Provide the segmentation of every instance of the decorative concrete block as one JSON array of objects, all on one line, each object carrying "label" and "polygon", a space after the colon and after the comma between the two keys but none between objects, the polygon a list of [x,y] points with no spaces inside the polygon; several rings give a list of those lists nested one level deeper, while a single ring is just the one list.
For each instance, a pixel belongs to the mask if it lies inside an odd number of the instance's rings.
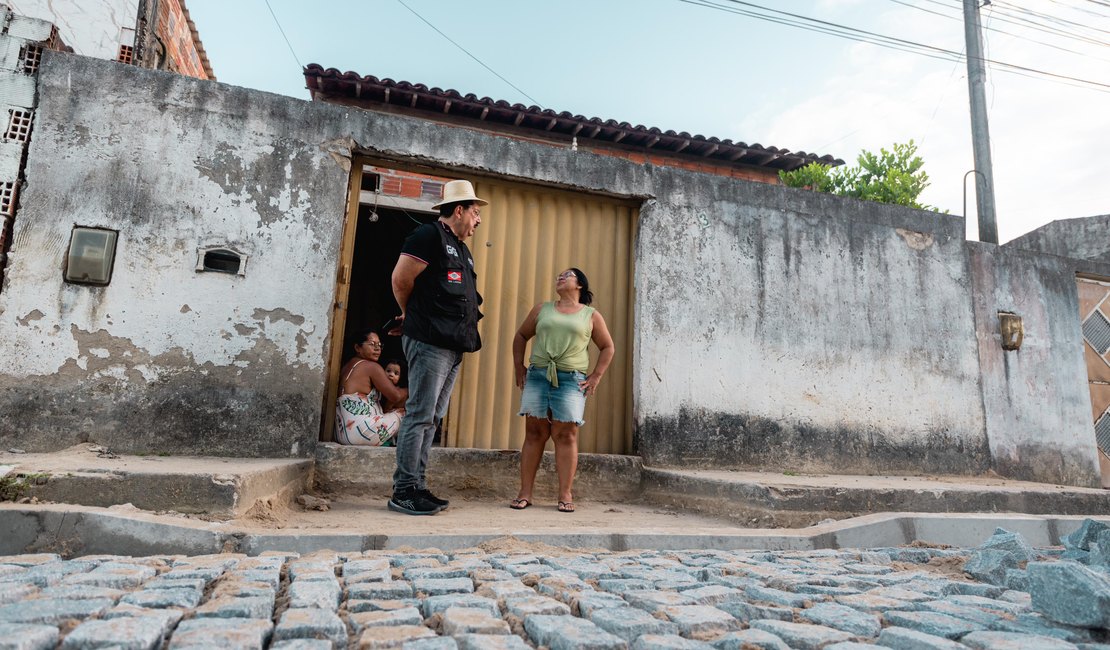
[{"label": "decorative concrete block", "polygon": [[771,633],[783,640],[791,648],[802,650],[817,650],[833,643],[850,640],[854,635],[843,631],[821,625],[805,624],[784,621],[763,619],[751,621],[750,627],[756,629]]},{"label": "decorative concrete block", "polygon": [[798,617],[804,621],[838,629],[862,637],[874,637],[878,635],[881,629],[881,621],[878,616],[862,612],[845,605],[830,603],[822,603],[798,612]]},{"label": "decorative concrete block", "polygon": [[967,646],[952,640],[928,634],[917,630],[895,626],[884,628],[880,634],[876,643],[880,646],[892,648],[899,650],[967,650]]},{"label": "decorative concrete block", "polygon": [[404,626],[413,626],[422,625],[424,620],[417,608],[413,607],[390,611],[374,611],[352,614],[348,617],[348,621],[355,634],[361,634],[365,629],[373,627]]},{"label": "decorative concrete block", "polygon": [[935,612],[921,611],[891,611],[883,614],[883,618],[887,625],[912,629],[931,635],[955,640],[970,632],[987,630],[988,626],[963,619]]},{"label": "decorative concrete block", "polygon": [[0,623],[0,648],[7,650],[53,650],[57,645],[59,634],[58,628],[52,625],[30,624],[14,624]]},{"label": "decorative concrete block", "polygon": [[461,607],[450,607],[442,613],[440,628],[443,634],[453,636],[464,634],[496,635],[500,634],[509,635],[511,631],[508,623],[499,617],[491,616],[488,612],[481,609]]},{"label": "decorative concrete block", "polygon": [[117,648],[121,650],[155,650],[161,646],[164,631],[161,619],[150,617],[125,617],[108,620],[91,620],[80,624],[65,637],[61,646],[62,650],[90,650],[96,648]]},{"label": "decorative concrete block", "polygon": [[273,637],[275,641],[298,639],[313,639],[330,641],[340,648],[346,647],[347,641],[347,629],[343,621],[332,611],[320,608],[305,608],[303,609],[287,609],[282,615],[278,624],[273,630]]},{"label": "decorative concrete block", "polygon": [[642,635],[678,635],[678,626],[672,623],[661,620],[641,609],[626,606],[622,607],[605,608],[596,610],[587,618],[602,629],[631,643]]}]

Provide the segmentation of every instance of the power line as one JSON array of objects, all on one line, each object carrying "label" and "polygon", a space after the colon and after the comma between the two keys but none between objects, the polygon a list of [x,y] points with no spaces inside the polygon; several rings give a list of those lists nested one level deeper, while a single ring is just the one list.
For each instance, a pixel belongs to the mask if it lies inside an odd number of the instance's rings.
[{"label": "power line", "polygon": [[[1076,39],[1090,44],[1102,46],[1107,46],[1107,43],[1094,39],[1082,34],[1079,34],[1058,28],[1046,26],[1030,20],[1015,16],[1006,17],[1000,16],[995,16],[995,20],[1008,24],[1017,26],[1022,28],[1037,31],[1054,36]],[[960,9],[960,7],[937,0],[926,0],[924,1],[950,9]]]},{"label": "power line", "polygon": [[1042,13],[1007,2],[996,2],[991,6],[1003,10],[1016,10],[1021,13],[1062,25],[1070,25],[1079,27],[1083,29],[1110,34],[1110,31],[1100,29],[1089,24],[1081,23],[1073,21],[1060,17]]},{"label": "power line", "polygon": [[543,109],[543,105],[507,79],[498,73],[444,33],[434,25],[410,7],[402,0],[396,1],[404,7],[432,29],[472,59],[532,102],[539,107]]},{"label": "power line", "polygon": [[297,56],[276,15],[270,5],[269,0],[264,0],[265,3],[272,17],[288,47],[292,55],[299,67],[303,68],[304,67]]},{"label": "power line", "polygon": [[[856,41],[944,60],[964,60],[964,54],[952,50],[855,28],[840,24],[773,9],[740,0],[726,0],[735,5],[749,6],[762,11],[788,16],[782,18],[749,10],[720,5],[708,0],[678,0],[685,3],[736,14]],[[1109,84],[990,59],[983,61],[997,67],[1001,71],[1062,82],[1070,82],[1102,92],[1110,92]]]}]

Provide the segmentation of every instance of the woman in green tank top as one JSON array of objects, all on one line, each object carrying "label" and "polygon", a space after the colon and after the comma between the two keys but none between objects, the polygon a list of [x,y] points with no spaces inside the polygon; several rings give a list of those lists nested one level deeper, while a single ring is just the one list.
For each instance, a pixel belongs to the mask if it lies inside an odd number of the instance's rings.
[{"label": "woman in green tank top", "polygon": [[[531,506],[535,478],[548,438],[554,441],[559,490],[558,511],[574,512],[572,485],[577,465],[577,436],[587,397],[593,395],[616,350],[601,313],[589,305],[593,298],[586,275],[578,268],[571,268],[558,275],[556,282],[557,301],[538,303],[526,317],[514,337],[513,350],[516,385],[523,390],[519,415],[526,416],[526,435],[520,455],[521,486],[517,496],[509,505],[516,510]],[[600,354],[593,372],[588,374],[588,347],[591,340],[598,346]],[[524,366],[524,354],[527,341],[534,337],[529,368]]]}]

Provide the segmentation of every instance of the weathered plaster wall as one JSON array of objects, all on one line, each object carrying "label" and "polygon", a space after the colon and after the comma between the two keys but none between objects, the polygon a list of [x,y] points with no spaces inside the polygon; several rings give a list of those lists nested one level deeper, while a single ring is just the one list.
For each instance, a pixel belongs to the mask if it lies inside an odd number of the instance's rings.
[{"label": "weathered plaster wall", "polygon": [[[123,451],[235,455],[308,455],[317,437],[337,254],[347,190],[347,161],[326,150],[332,126],[313,117],[316,106],[282,97],[76,56],[47,53],[39,77],[40,100],[0,308],[0,446],[50,450],[89,439]],[[63,283],[63,261],[73,225],[106,227],[120,232],[112,284],[99,288]],[[249,254],[245,276],[196,272],[198,247],[227,244]]]},{"label": "weathered plaster wall", "polygon": [[133,46],[138,12],[138,0],[98,0],[94,2],[87,0],[5,0],[15,14],[47,21],[57,26],[63,42],[78,54],[115,61],[121,44]]},{"label": "weathered plaster wall", "polygon": [[[994,468],[999,474],[1012,478],[1098,487],[1098,465],[1079,318],[1075,263],[1068,259],[968,241],[970,256],[985,417]],[[1011,312],[1021,317],[1025,336],[1019,350],[1002,350],[998,311]]]},{"label": "weathered plaster wall", "polygon": [[[44,117],[36,126],[12,266],[15,271],[0,297],[0,409],[10,416],[0,445],[29,431],[42,446],[91,437],[130,447],[216,450],[220,453],[303,453],[315,437],[346,178],[345,146],[381,158],[423,163],[445,176],[482,174],[643,200],[636,252],[634,381],[635,439],[646,464],[660,466],[754,467],[794,471],[979,473],[988,470],[1088,485],[1093,475],[1081,433],[1052,431],[1055,422],[1070,426],[1087,387],[1075,380],[1067,339],[1079,332],[1063,267],[1043,266],[1036,256],[972,261],[958,218],[654,166],[506,138],[421,120],[287,98],[74,57],[47,56],[41,81]],[[1042,320],[1052,344],[1034,342],[1017,373],[986,386],[979,372],[989,312],[1003,308],[1016,280],[1031,267],[1043,274],[1037,285],[1012,295],[1021,311],[1037,300],[1047,301]],[[116,279],[106,290],[74,287],[60,283],[60,257],[73,223],[118,227],[122,241]],[[247,277],[196,275],[195,248],[223,239],[250,249]],[[1028,402],[1018,411],[992,401],[1002,389]],[[1060,405],[1037,415],[1037,404],[1055,396]]]},{"label": "weathered plaster wall", "polygon": [[1110,214],[1090,217],[1054,221],[1009,242],[1005,246],[1009,248],[1040,252],[1070,258],[1103,262],[1110,262],[1110,237],[1106,237],[1110,229]]}]

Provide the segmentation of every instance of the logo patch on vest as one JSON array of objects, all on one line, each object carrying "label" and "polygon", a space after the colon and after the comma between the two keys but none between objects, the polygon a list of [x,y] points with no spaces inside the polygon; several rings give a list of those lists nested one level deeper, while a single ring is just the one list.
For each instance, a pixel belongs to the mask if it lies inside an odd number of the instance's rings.
[{"label": "logo patch on vest", "polygon": [[463,277],[461,272],[457,270],[448,270],[446,274],[446,278],[448,283],[455,284],[461,284],[463,280]]}]

